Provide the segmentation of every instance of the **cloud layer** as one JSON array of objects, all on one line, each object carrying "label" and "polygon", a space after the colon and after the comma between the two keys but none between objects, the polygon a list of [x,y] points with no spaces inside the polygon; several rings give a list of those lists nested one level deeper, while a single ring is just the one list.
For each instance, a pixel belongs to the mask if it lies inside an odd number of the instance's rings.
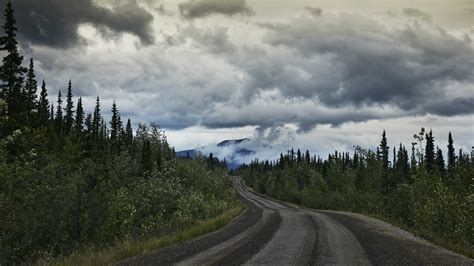
[{"label": "cloud layer", "polygon": [[[288,23],[262,25],[270,30],[265,38],[266,42],[274,46],[284,46],[302,56],[302,62],[309,64],[313,61],[323,61],[327,67],[301,69],[308,73],[306,81],[292,75],[287,75],[284,82],[274,75],[272,76],[273,86],[279,86],[283,94],[288,96],[317,97],[324,105],[337,107],[348,106],[370,106],[388,104],[409,111],[422,113],[428,111],[425,106],[447,95],[445,88],[448,84],[457,82],[469,84],[474,83],[474,52],[471,41],[458,38],[440,29],[425,28],[416,24],[393,30],[389,30],[376,21],[358,16],[343,14],[318,18],[301,17]],[[429,109],[436,114],[446,114],[441,105],[437,110]],[[284,75],[288,71],[283,70],[277,75]],[[460,99],[444,99],[448,101],[457,101]],[[331,75],[324,75],[328,69]],[[284,67],[289,68],[288,64]]]},{"label": "cloud layer", "polygon": [[[18,0],[20,35],[27,36],[31,46],[30,56],[36,59],[39,79],[45,78],[53,96],[72,78],[75,95],[82,96],[89,110],[97,94],[102,97],[104,114],[115,98],[123,117],[131,116],[133,121],[157,121],[166,129],[182,132],[190,128],[202,128],[216,132],[252,128],[257,136],[268,136],[268,143],[281,142],[278,138],[271,138],[272,134],[290,128],[296,138],[327,126],[336,131],[352,123],[360,124],[430,116],[445,117],[474,117],[474,50],[472,25],[453,29],[436,23],[438,17],[423,9],[401,7],[389,14],[387,10],[369,13],[310,6],[312,1],[302,1],[299,7],[291,9],[280,7],[277,0],[271,9],[268,2],[235,0],[219,1],[184,0],[180,3],[169,1],[86,0],[80,4],[76,2],[38,1],[52,5],[49,14],[44,6],[24,0]],[[135,46],[136,39],[132,34],[140,38],[144,46]],[[55,29],[51,23],[59,24]]]},{"label": "cloud layer", "polygon": [[126,1],[119,5],[107,6],[107,7],[100,5],[92,0],[63,0],[59,1],[53,0],[14,0],[13,5],[18,25],[20,36],[25,42],[59,48],[69,48],[74,46],[81,42],[81,38],[78,32],[79,26],[83,24],[91,24],[100,29],[107,35],[113,34],[128,33],[132,34],[138,37],[143,44],[149,44],[153,43],[154,37],[152,33],[151,22],[153,21],[153,17],[151,13],[139,5],[136,0]]}]

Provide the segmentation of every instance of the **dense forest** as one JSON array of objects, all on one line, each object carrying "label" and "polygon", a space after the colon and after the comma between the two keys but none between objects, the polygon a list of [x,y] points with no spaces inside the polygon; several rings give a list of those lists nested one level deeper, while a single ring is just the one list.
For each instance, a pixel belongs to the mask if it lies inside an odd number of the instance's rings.
[{"label": "dense forest", "polygon": [[66,91],[65,103],[60,89],[55,103],[49,102],[46,82],[38,86],[32,58],[28,67],[23,66],[16,38],[16,24],[11,3],[7,3],[5,14],[4,34],[0,40],[0,47],[3,57],[0,74],[0,265],[31,261],[68,254],[84,247],[105,247],[120,241],[141,239],[178,231],[198,221],[213,217],[235,206],[236,200],[224,166],[214,158],[177,159],[165,136],[157,124],[139,124],[134,133],[130,119],[123,122],[115,101],[111,108],[111,120],[107,123],[100,112],[102,107],[98,96],[93,112],[88,114],[83,108],[82,98],[74,99],[72,82],[65,84]]},{"label": "dense forest", "polygon": [[[451,132],[448,137],[447,161],[441,149],[435,146],[435,138],[431,130],[427,132],[422,127],[420,132],[414,135],[414,140],[409,149],[401,144],[390,149],[385,131],[376,152],[358,147],[352,152],[335,152],[324,159],[311,155],[308,151],[304,152],[292,150],[280,155],[279,160],[273,162],[256,160],[237,169],[236,174],[241,175],[249,186],[259,193],[264,193],[281,200],[291,202],[312,208],[348,211],[368,214],[384,219],[408,229],[428,239],[473,257],[474,233],[474,159],[460,150],[456,153]],[[394,152],[391,161],[389,152]]]}]

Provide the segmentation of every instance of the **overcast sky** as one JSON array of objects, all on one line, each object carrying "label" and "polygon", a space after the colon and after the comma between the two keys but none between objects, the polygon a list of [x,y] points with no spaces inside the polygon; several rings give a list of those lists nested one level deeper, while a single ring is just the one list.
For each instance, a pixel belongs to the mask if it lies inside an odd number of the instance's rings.
[{"label": "overcast sky", "polygon": [[[59,89],[65,90],[68,80],[72,79],[75,96],[82,96],[90,112],[96,95],[100,95],[106,117],[114,98],[124,119],[130,117],[134,123],[156,121],[166,130],[170,142],[177,150],[193,148],[226,139],[250,137],[262,147],[259,156],[271,156],[293,146],[324,154],[334,150],[352,150],[353,144],[373,149],[380,140],[381,131],[386,128],[390,147],[402,142],[409,146],[421,126],[433,129],[438,145],[445,149],[448,131],[452,131],[456,146],[469,152],[474,143],[474,0],[353,0],[292,1],[282,0],[80,0],[14,0],[14,4],[19,30],[19,37],[25,59],[34,57],[39,79],[45,79],[51,95],[56,95]],[[264,146],[273,148],[263,151]]]}]

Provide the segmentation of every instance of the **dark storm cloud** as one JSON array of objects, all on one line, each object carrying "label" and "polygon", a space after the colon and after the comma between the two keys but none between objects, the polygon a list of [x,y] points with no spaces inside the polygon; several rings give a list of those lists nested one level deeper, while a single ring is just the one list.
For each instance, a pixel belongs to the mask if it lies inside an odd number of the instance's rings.
[{"label": "dark storm cloud", "polygon": [[[358,16],[344,15],[330,17],[304,18],[284,24],[267,24],[262,26],[270,30],[265,38],[266,42],[274,46],[286,47],[302,56],[301,63],[293,63],[291,58],[284,66],[270,62],[266,63],[270,68],[255,67],[248,72],[259,86],[271,88],[278,87],[286,97],[317,97],[325,106],[342,107],[350,105],[358,107],[387,105],[395,106],[409,112],[425,112],[424,107],[446,95],[446,86],[453,82],[463,82],[468,84],[474,82],[474,51],[469,40],[456,37],[436,27],[428,29],[416,25],[390,31],[376,21]],[[444,112],[441,105],[438,110],[430,110],[437,114],[452,114],[452,112]],[[312,66],[313,61],[326,61],[317,67]],[[302,66],[302,70],[298,71],[298,66]],[[297,75],[301,71],[306,75]]]},{"label": "dark storm cloud", "polygon": [[356,122],[366,121],[372,119],[381,119],[397,117],[407,114],[396,108],[357,108],[348,106],[346,107],[326,107],[319,104],[317,99],[305,98],[292,98],[282,95],[277,89],[270,92],[261,91],[253,95],[252,99],[248,103],[231,105],[227,104],[220,104],[209,107],[201,116],[201,125],[211,128],[216,128],[254,126],[269,128],[281,123],[286,124],[295,124],[300,132],[305,132],[310,130],[319,124],[329,124],[337,126],[349,121]]},{"label": "dark storm cloud", "polygon": [[420,10],[415,8],[407,8],[403,9],[403,14],[410,17],[419,18],[427,21],[431,20],[431,15]]},{"label": "dark storm cloud", "polygon": [[462,114],[470,114],[474,112],[474,97],[470,97],[449,99],[431,103],[425,109],[430,113],[446,116],[450,116]]},{"label": "dark storm cloud", "polygon": [[178,4],[181,15],[187,18],[196,18],[203,17],[214,14],[221,14],[229,16],[240,14],[250,16],[254,14],[253,10],[246,2],[246,0],[188,0],[190,1]]},{"label": "dark storm cloud", "polygon": [[107,8],[99,5],[91,0],[14,0],[13,5],[18,25],[20,38],[21,38],[31,43],[62,48],[68,48],[77,44],[81,41],[78,31],[79,25],[87,23],[92,24],[100,29],[104,32],[115,33],[129,33],[138,37],[143,44],[151,44],[153,40],[151,25],[153,17],[149,12],[138,5],[136,1],[128,1],[121,5],[117,5],[111,8]]}]

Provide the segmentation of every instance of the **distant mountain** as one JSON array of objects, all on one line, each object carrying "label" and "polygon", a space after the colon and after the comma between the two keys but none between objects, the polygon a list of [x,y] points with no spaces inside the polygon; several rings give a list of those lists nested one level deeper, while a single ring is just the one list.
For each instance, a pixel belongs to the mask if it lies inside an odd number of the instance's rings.
[{"label": "distant mountain", "polygon": [[248,138],[242,138],[244,139],[230,140],[225,140],[217,144],[218,147],[222,147],[226,146],[239,144],[243,142],[250,141],[250,139]]},{"label": "distant mountain", "polygon": [[203,147],[199,149],[192,149],[180,151],[176,152],[176,156],[183,158],[187,157],[194,158],[200,153],[207,157],[211,153],[213,153],[213,156],[222,160],[226,160],[227,165],[229,169],[234,169],[241,165],[248,157],[255,154],[256,152],[247,146],[251,146],[251,139],[247,138],[237,139],[225,140],[220,142],[216,144],[211,144],[207,146]]}]

